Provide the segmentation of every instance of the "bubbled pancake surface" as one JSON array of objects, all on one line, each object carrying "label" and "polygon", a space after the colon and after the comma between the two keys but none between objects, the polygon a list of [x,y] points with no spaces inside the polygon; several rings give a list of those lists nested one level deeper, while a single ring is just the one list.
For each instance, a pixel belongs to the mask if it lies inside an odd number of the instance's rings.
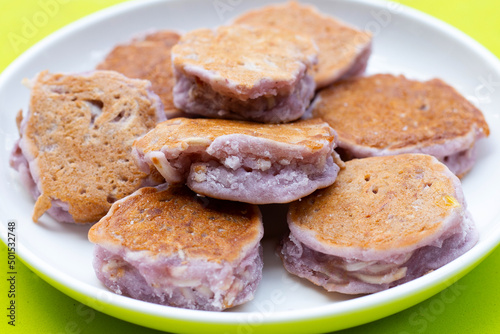
[{"label": "bubbled pancake surface", "polygon": [[209,83],[215,91],[236,97],[243,100],[247,99],[263,82],[272,83],[273,87],[286,85],[291,86],[296,83],[299,75],[305,66],[311,66],[317,55],[317,48],[311,39],[305,36],[299,35],[287,30],[263,28],[234,25],[232,26],[221,26],[215,30],[207,29],[200,29],[189,32],[183,35],[178,44],[173,47],[172,51],[174,68],[182,73],[190,75],[198,75],[203,71],[207,77],[211,77]]},{"label": "bubbled pancake surface", "polygon": [[298,33],[311,36],[319,48],[318,63],[313,72],[317,87],[325,87],[338,77],[338,74],[349,68],[363,49],[370,45],[372,38],[371,33],[361,31],[347,25],[331,17],[319,13],[317,9],[312,6],[300,4],[294,0],[284,4],[267,6],[256,10],[250,11],[240,16],[234,22],[238,24],[246,24],[254,26],[273,27],[290,29]]},{"label": "bubbled pancake surface", "polygon": [[335,134],[329,125],[318,119],[299,121],[291,123],[281,124],[264,124],[251,122],[219,119],[198,119],[176,118],[159,123],[156,127],[134,143],[134,147],[141,149],[145,153],[155,151],[165,148],[180,148],[184,149],[190,145],[198,145],[208,147],[217,137],[234,134],[240,134],[282,143],[284,144],[301,146],[310,150],[315,151],[320,149],[335,140]]},{"label": "bubbled pancake surface", "polygon": [[113,70],[121,73],[130,78],[142,79],[151,81],[153,91],[159,96],[163,104],[166,116],[169,117],[179,114],[173,103],[173,94],[172,92],[175,81],[173,74],[171,58],[171,48],[178,42],[180,35],[173,31],[165,30],[161,30],[146,35],[141,38],[134,39],[129,43],[116,46],[96,68],[100,70]]},{"label": "bubbled pancake surface", "polygon": [[329,123],[338,133],[340,142],[369,148],[394,150],[409,147],[424,147],[443,143],[475,132],[489,134],[489,129],[482,113],[453,88],[438,78],[424,82],[410,80],[403,76],[395,76],[388,74],[379,74],[371,76],[341,81],[320,92],[319,97],[312,110],[313,117],[318,117]]},{"label": "bubbled pancake surface", "polygon": [[330,187],[318,191],[300,201],[292,202],[289,213],[289,223],[311,235],[326,248],[347,248],[382,251],[410,247],[414,246],[436,233],[440,233],[444,219],[454,211],[464,211],[462,205],[458,202],[452,174],[432,156],[420,154],[401,154],[403,155],[357,159],[346,162],[346,167],[340,171],[335,183]]},{"label": "bubbled pancake surface", "polygon": [[133,251],[148,251],[156,255],[171,256],[180,252],[187,258],[201,258],[211,261],[226,261],[231,262],[238,259],[245,251],[255,246],[262,236],[263,230],[260,211],[257,206],[238,202],[221,201],[198,196],[186,187],[182,186],[172,186],[166,189],[161,189],[149,187],[142,188],[130,196],[114,204],[107,215],[91,228],[89,232],[89,240],[95,244],[106,245],[118,245]]},{"label": "bubbled pancake surface", "polygon": [[156,125],[157,120],[156,107],[147,95],[150,84],[146,81],[129,79],[119,73],[107,71],[98,71],[85,75],[67,75],[42,72],[33,83],[31,94],[29,115],[21,135],[27,149],[34,158],[40,179],[38,187],[41,194],[35,205],[33,217],[35,221],[49,208],[51,200],[58,199],[69,204],[69,212],[77,223],[95,222],[105,215],[113,202],[131,193],[138,188],[146,175],[138,170],[130,156],[131,147],[134,140]]}]

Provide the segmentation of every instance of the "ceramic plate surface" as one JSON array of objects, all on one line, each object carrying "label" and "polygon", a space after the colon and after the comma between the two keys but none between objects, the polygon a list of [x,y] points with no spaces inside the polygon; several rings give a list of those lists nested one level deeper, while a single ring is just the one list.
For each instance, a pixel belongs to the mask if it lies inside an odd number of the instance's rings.
[{"label": "ceramic plate surface", "polygon": [[[305,281],[288,275],[274,253],[275,240],[267,236],[265,243],[265,265],[263,277],[254,301],[222,313],[187,310],[156,305],[113,294],[101,285],[92,268],[93,245],[86,240],[89,227],[57,223],[45,215],[37,225],[30,220],[34,202],[22,186],[18,174],[8,164],[10,151],[18,137],[15,121],[16,112],[27,107],[30,91],[20,84],[23,78],[32,78],[37,72],[47,69],[53,72],[81,72],[91,70],[115,44],[125,42],[134,34],[156,28],[186,31],[200,27],[214,27],[251,8],[266,5],[267,1],[233,1],[174,0],[170,1],[133,1],[109,8],[78,21],[53,34],[30,49],[9,66],[0,77],[0,200],[1,238],[7,240],[7,222],[17,221],[17,255],[38,275],[68,295],[97,310],[140,325],[173,332],[214,333],[234,332],[243,333],[266,332],[325,332],[354,326],[384,317],[411,306],[437,293],[464,275],[489,254],[500,241],[500,139],[500,96],[494,83],[500,82],[499,60],[477,43],[455,29],[429,16],[395,3],[362,0],[312,1],[322,12],[333,15],[360,28],[371,31],[374,36],[373,52],[367,72],[371,74],[388,72],[422,80],[439,77],[451,84],[484,112],[491,129],[491,137],[478,143],[478,163],[463,180],[464,192],[471,212],[480,232],[480,241],[471,251],[444,267],[416,280],[383,292],[360,297],[351,297],[325,291]],[[278,218],[266,220],[266,231],[273,229],[272,224],[283,224],[284,206],[266,207],[266,213]]]}]

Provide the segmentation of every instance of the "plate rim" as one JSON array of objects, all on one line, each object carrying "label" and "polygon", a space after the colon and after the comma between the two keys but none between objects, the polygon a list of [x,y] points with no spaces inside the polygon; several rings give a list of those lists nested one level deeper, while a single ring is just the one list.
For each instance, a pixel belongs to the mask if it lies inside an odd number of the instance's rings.
[{"label": "plate rim", "polygon": [[[347,317],[371,311],[375,308],[385,308],[386,312],[379,313],[370,320],[358,320],[355,326],[396,313],[428,298],[447,287],[470,271],[489,255],[500,243],[500,226],[468,252],[460,257],[461,261],[454,261],[446,265],[447,271],[435,271],[425,276],[397,287],[384,291],[383,302],[380,302],[380,294],[374,294],[361,297],[367,306],[361,307],[356,306],[359,302],[358,298],[340,302],[345,310],[334,312],[338,303],[310,308],[302,310],[278,311],[267,316],[260,323],[256,324],[254,330],[261,331],[267,325],[276,325],[306,323],[313,321],[322,321],[340,317]],[[20,243],[17,256],[29,268],[57,289],[88,306],[126,321],[133,322],[143,326],[159,329],[166,328],[144,323],[140,317],[157,317],[182,323],[188,321],[193,325],[230,326],[241,325],[244,318],[259,312],[212,312],[181,309],[148,303],[117,295],[109,291],[103,291],[86,283],[74,279],[65,273],[52,268]],[[0,75],[0,90],[11,76],[19,70],[32,54],[49,46],[60,38],[93,24],[130,11],[138,7],[153,6],[159,3],[177,2],[178,0],[134,0],[113,5],[83,17],[59,29],[36,43],[8,65]],[[467,48],[473,50],[476,56],[500,73],[500,60],[481,44],[458,29],[434,17],[400,3],[393,3],[405,9],[397,13],[407,19],[411,19],[443,33]],[[377,8],[383,8],[392,2],[380,0],[329,0],[333,2],[347,2]],[[142,312],[136,303],[148,305],[143,308],[150,310],[148,314],[136,314],[138,318],[130,319],[130,312]],[[111,296],[109,304],[100,300],[97,306],[89,298],[98,298],[101,293]],[[5,243],[4,225],[1,226],[1,238]],[[335,330],[352,327],[353,323],[345,326],[335,327]],[[122,318],[116,311],[128,310]],[[500,222],[500,213],[492,220]],[[196,314],[197,318],[193,320],[192,313]],[[401,304],[396,307],[392,304]]]}]

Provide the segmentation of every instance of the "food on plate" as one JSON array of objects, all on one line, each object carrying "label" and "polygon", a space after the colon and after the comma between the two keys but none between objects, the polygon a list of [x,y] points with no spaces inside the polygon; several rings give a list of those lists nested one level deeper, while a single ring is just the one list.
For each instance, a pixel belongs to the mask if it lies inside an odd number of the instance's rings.
[{"label": "food on plate", "polygon": [[180,35],[176,32],[168,30],[158,30],[140,35],[130,41],[130,42],[118,45],[112,49],[106,57],[97,67],[98,70],[113,70],[121,73],[130,78],[142,79],[151,81],[152,89],[160,98],[163,104],[166,117],[170,118],[187,115],[174,106],[173,101],[172,90],[175,82],[173,74],[171,58],[171,48],[178,42]]},{"label": "food on plate", "polygon": [[162,122],[144,136],[135,141],[132,153],[140,169],[147,173],[157,169],[168,183],[185,183],[196,192],[210,197],[256,204],[287,203],[307,195],[317,189],[331,185],[335,180],[339,167],[335,161],[335,133],[326,123],[319,120],[300,121],[284,124],[265,124],[241,121],[216,119],[197,119],[177,118]]},{"label": "food on plate", "polygon": [[233,203],[200,197],[184,186],[172,186],[163,185],[156,187],[144,187],[125,198],[114,203],[108,214],[89,230],[89,240],[95,244],[94,268],[97,276],[107,287],[115,293],[150,302],[189,309],[220,311],[246,302],[252,299],[262,276],[262,250],[260,243],[263,233],[261,214],[257,206],[243,203]]},{"label": "food on plate", "polygon": [[468,211],[459,180],[447,167],[432,156],[421,154],[404,154],[392,156],[357,159],[346,162],[333,186],[320,190],[301,200],[291,204],[288,219],[290,233],[282,243],[280,252],[285,268],[291,273],[307,279],[329,291],[335,291],[347,294],[359,294],[372,293],[390,288],[421,276],[450,262],[472,248],[478,239],[478,234]]},{"label": "food on plate", "polygon": [[141,186],[157,184],[163,179],[157,174],[146,174],[139,171],[130,155],[132,143],[135,139],[144,134],[165,118],[158,96],[151,91],[151,84],[147,81],[130,79],[116,72],[110,71],[96,71],[83,74],[53,74],[46,71],[40,73],[30,82],[31,92],[29,107],[26,115],[18,114],[18,124],[20,137],[13,150],[10,163],[20,174],[21,180],[36,200],[32,219],[36,221],[46,212],[59,222],[91,223],[97,221],[105,215],[113,202],[130,194]]},{"label": "food on plate", "polygon": [[235,19],[234,23],[262,27],[291,29],[297,33],[308,35],[313,38],[319,49],[318,62],[312,73],[316,83],[317,88],[322,88],[341,78],[345,78],[360,75],[366,68],[371,52],[372,35],[366,31],[361,31],[334,18],[321,13],[313,6],[292,1],[284,4],[274,4],[247,12]]},{"label": "food on plate", "polygon": [[[263,276],[263,250],[260,243],[264,235],[275,242],[286,271],[327,290],[352,295],[374,293],[394,287],[430,273],[463,255],[477,243],[479,236],[465,202],[459,179],[474,166],[476,141],[490,134],[483,114],[452,87],[438,79],[421,82],[383,73],[362,78],[372,52],[372,35],[319,12],[315,7],[293,1],[271,5],[243,13],[226,26],[181,33],[169,30],[151,30],[114,47],[93,71],[81,74],[54,74],[42,72],[29,83],[32,89],[29,110],[16,116],[20,135],[9,161],[36,200],[32,219],[37,222],[46,212],[59,222],[96,223],[89,231],[88,240],[94,244],[93,267],[98,280],[113,293],[147,302],[192,310],[221,311],[252,301]],[[179,20],[165,19],[163,26],[175,27]],[[344,164],[339,154],[351,160]]]},{"label": "food on plate", "polygon": [[285,30],[234,25],[220,27],[216,29],[200,29],[189,32],[183,35],[177,45],[172,48],[172,57],[174,73],[176,80],[173,96],[175,106],[187,113],[195,114],[215,118],[227,118],[272,123],[288,122],[301,118],[314,95],[315,83],[309,72],[317,59],[317,48],[310,38]]},{"label": "food on plate", "polygon": [[448,166],[450,170],[461,178],[474,166],[476,141],[489,135],[489,128],[482,113],[453,88],[438,78],[424,82],[408,79],[402,75],[396,76],[389,74],[377,74],[371,76],[341,81],[320,92],[312,107],[312,116],[323,120],[328,123],[337,131],[339,139],[338,147],[345,153],[344,159],[407,153],[421,153],[433,155]]}]

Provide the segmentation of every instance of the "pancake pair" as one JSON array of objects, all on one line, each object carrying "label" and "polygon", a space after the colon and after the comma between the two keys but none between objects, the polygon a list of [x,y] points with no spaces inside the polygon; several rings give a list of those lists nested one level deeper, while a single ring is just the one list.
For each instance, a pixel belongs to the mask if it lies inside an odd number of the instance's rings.
[{"label": "pancake pair", "polygon": [[356,159],[346,162],[333,186],[320,190],[309,196],[291,204],[288,214],[289,235],[282,241],[279,252],[285,267],[288,271],[326,289],[347,294],[362,294],[378,292],[412,280],[439,268],[457,258],[473,247],[478,239],[478,234],[468,211],[459,180],[447,167],[432,156],[421,154],[403,154],[391,156]]},{"label": "pancake pair", "polygon": [[98,278],[115,293],[150,302],[184,308],[218,311],[250,301],[262,277],[262,248],[259,243],[263,235],[262,219],[258,206],[242,203],[233,203],[200,197],[185,187],[161,185],[155,188],[145,187],[131,195],[113,204],[108,214],[89,230],[89,240],[96,244],[94,266]]},{"label": "pancake pair", "polygon": [[329,125],[320,120],[308,120],[285,124],[263,124],[230,120],[177,118],[162,122],[144,136],[135,141],[132,153],[141,171],[148,173],[158,171],[168,183],[183,183],[199,194],[215,198],[257,204],[286,203],[302,198],[317,189],[327,187],[335,181],[339,168],[334,151],[335,145],[335,133]]}]

